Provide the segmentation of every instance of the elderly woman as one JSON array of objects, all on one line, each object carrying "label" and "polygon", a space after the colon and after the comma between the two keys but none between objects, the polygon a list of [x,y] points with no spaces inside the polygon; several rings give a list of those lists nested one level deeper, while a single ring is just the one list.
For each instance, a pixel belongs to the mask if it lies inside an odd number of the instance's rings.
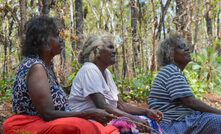
[{"label": "elderly woman", "polygon": [[[100,35],[92,35],[88,37],[79,56],[79,62],[84,64],[77,74],[74,80],[71,88],[71,92],[69,98],[69,102],[71,110],[78,112],[86,110],[93,110],[98,108],[106,110],[108,113],[112,113],[116,116],[125,116],[120,119],[125,120],[132,120],[138,124],[140,131],[151,131],[143,126],[149,126],[149,123],[155,129],[159,131],[158,126],[156,122],[152,120],[148,123],[148,120],[143,120],[138,117],[133,116],[132,114],[139,115],[144,115],[149,117],[157,121],[161,120],[163,116],[161,112],[138,107],[134,106],[124,103],[122,99],[119,95],[119,92],[114,82],[111,74],[107,67],[115,63],[115,54],[116,54],[114,45],[113,40],[114,42],[114,37],[108,34],[104,34]],[[118,127],[122,133],[123,132],[128,131],[130,134],[132,130],[135,134],[136,130],[133,123],[128,123],[124,122],[116,120],[109,122]]]},{"label": "elderly woman", "polygon": [[185,76],[182,71],[191,60],[189,48],[184,41],[181,36],[177,35],[171,35],[170,37],[162,41],[159,45],[158,52],[157,50],[158,58],[158,64],[163,67],[159,72],[154,81],[151,87],[150,94],[148,101],[150,108],[162,111],[165,117],[160,123],[162,130],[165,134],[212,134],[221,134],[221,110],[216,109],[211,107],[199,100],[195,98],[192,92],[189,84]]},{"label": "elderly woman", "polygon": [[58,82],[53,69],[52,61],[53,57],[61,53],[64,41],[59,35],[56,18],[44,16],[40,17],[34,18],[27,22],[26,27],[26,38],[23,46],[22,47],[22,54],[26,57],[22,63],[21,63],[17,72],[13,89],[13,109],[16,114],[7,119],[4,124],[3,129],[4,134],[20,133],[21,131],[25,133],[52,134],[108,134],[119,134],[118,129],[110,125],[105,127],[95,121],[89,121],[85,119],[93,119],[105,124],[111,120],[113,116],[100,109],[77,112],[71,112],[68,109],[67,99],[65,94]]}]

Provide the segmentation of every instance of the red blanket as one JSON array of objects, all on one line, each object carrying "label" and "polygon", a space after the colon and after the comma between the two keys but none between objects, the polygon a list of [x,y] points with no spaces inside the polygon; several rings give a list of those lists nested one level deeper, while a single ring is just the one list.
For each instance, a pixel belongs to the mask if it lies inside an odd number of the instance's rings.
[{"label": "red blanket", "polygon": [[31,134],[120,134],[118,130],[114,126],[110,125],[104,126],[101,124],[95,121],[89,121],[81,118],[73,117],[61,118],[47,122],[43,120],[38,116],[22,115],[14,115],[10,117],[4,122],[3,129],[3,133],[6,134],[13,134],[18,133],[22,131],[26,133],[27,131]]}]

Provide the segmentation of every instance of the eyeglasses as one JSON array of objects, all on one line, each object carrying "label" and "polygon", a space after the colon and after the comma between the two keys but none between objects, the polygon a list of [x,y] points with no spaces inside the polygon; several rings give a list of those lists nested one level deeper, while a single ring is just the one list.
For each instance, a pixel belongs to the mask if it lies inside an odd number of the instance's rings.
[{"label": "eyeglasses", "polygon": [[188,45],[184,43],[182,43],[178,45],[178,48],[183,49],[189,48],[188,47]]}]

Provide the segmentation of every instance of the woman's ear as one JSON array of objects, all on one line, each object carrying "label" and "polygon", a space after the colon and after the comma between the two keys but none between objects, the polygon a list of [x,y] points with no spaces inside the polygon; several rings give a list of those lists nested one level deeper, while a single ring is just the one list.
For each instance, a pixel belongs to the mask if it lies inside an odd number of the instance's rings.
[{"label": "woman's ear", "polygon": [[96,55],[99,54],[100,50],[100,48],[98,47],[95,48],[95,53]]}]

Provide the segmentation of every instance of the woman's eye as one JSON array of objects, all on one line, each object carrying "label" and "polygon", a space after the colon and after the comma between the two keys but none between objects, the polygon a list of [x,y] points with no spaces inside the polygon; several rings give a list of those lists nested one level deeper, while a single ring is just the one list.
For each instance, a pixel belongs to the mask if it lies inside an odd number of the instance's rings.
[{"label": "woman's eye", "polygon": [[183,43],[178,46],[180,49],[184,49],[188,46],[184,43]]}]

